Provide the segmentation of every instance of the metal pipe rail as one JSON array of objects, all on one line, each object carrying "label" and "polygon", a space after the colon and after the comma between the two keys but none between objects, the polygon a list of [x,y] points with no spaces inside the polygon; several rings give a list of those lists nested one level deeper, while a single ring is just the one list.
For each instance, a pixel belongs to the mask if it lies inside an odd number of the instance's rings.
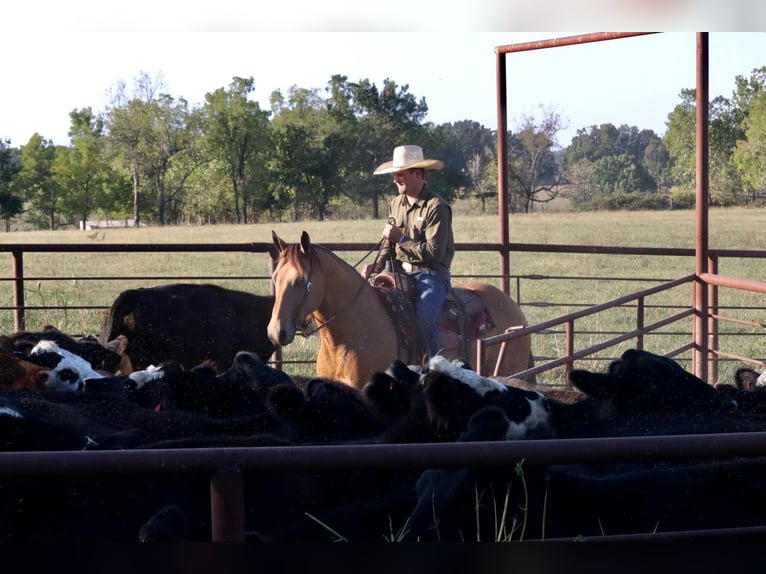
[{"label": "metal pipe rail", "polygon": [[[644,325],[644,307],[643,302],[646,297],[677,287],[686,283],[693,283],[697,277],[693,274],[633,293],[531,326],[510,330],[505,333],[477,340],[476,351],[476,364],[481,365],[486,354],[486,350],[488,346],[506,343],[522,336],[540,332],[563,324],[567,326],[567,346],[571,347],[571,336],[574,330],[574,321],[606,310],[622,306],[633,301],[637,301],[636,329],[622,334],[598,345],[593,345],[574,353],[573,348],[568,348],[564,357],[511,375],[523,379],[565,364],[567,376],[571,371],[575,359],[582,358],[630,339],[637,338],[637,347],[642,348],[641,335],[648,333],[662,326],[668,325],[694,314],[691,308],[649,325]],[[492,376],[498,376],[497,366]],[[680,349],[675,349],[671,353],[677,353]]]},{"label": "metal pipe rail", "polygon": [[0,477],[35,477],[55,480],[60,477],[146,475],[209,476],[211,483],[211,537],[213,541],[240,541],[245,539],[244,505],[246,496],[244,477],[248,472],[268,473],[333,472],[340,471],[411,470],[433,468],[492,468],[513,466],[520,462],[527,465],[550,464],[582,464],[604,462],[645,463],[651,461],[684,461],[708,459],[752,458],[766,456],[766,432],[742,433],[507,441],[494,442],[345,445],[145,450],[40,452],[0,452]]}]

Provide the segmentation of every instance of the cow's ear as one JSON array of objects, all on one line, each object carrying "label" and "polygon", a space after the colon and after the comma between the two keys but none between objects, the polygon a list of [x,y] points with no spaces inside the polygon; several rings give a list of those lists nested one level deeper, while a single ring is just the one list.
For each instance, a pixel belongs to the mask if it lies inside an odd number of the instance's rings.
[{"label": "cow's ear", "polygon": [[303,254],[308,255],[310,251],[311,247],[311,243],[310,238],[308,233],[304,230],[301,235],[300,242],[301,249]]},{"label": "cow's ear", "polygon": [[277,249],[280,254],[286,249],[287,245],[276,233],[273,229],[272,231],[272,238],[273,242]]}]

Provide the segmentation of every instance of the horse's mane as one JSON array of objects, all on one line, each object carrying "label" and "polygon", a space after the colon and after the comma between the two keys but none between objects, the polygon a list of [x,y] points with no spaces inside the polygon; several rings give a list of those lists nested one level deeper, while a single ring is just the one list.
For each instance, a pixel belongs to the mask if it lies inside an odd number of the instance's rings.
[{"label": "horse's mane", "polygon": [[[281,254],[279,261],[279,266],[285,265],[289,265],[303,273],[307,274],[311,266],[315,264],[321,269],[321,259],[316,255],[315,251],[322,251],[337,261],[347,266],[351,265],[341,258],[331,250],[321,245],[312,243],[310,253],[307,259],[302,252],[299,244],[292,244],[285,247]],[[307,262],[310,267],[307,269]]]}]

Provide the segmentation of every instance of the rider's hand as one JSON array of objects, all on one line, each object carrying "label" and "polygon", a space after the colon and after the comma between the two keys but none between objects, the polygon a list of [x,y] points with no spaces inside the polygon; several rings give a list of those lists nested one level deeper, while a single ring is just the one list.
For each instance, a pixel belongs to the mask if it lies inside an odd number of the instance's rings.
[{"label": "rider's hand", "polygon": [[362,275],[364,279],[368,279],[373,272],[375,267],[374,264],[368,264],[363,268]]},{"label": "rider's hand", "polygon": [[366,280],[373,274],[379,273],[383,270],[384,266],[382,262],[378,261],[377,263],[366,264],[362,271],[362,275]]},{"label": "rider's hand", "polygon": [[389,223],[383,227],[382,237],[386,239],[392,243],[397,243],[400,238],[402,237],[403,233],[401,229],[397,226]]}]

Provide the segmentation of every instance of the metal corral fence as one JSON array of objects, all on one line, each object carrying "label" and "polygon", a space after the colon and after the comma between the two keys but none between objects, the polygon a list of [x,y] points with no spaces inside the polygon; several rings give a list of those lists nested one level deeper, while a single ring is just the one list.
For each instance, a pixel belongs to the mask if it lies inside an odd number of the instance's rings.
[{"label": "metal corral fence", "polygon": [[[530,326],[480,341],[475,364],[479,365],[488,345],[509,345],[518,337],[532,333],[535,367],[519,373],[482,373],[497,376],[534,376],[546,373],[552,382],[564,385],[567,375],[579,360],[579,367],[598,368],[618,355],[621,347],[632,346],[675,357],[681,362],[690,360],[684,353],[692,348],[695,310],[691,304],[693,286],[701,281],[694,273],[679,277],[558,276],[522,273],[503,278],[527,316]],[[247,291],[270,292],[273,244],[261,242],[229,244],[24,244],[0,245],[0,251],[11,254],[11,275],[0,278],[0,292],[6,292],[0,310],[12,313],[14,330],[39,329],[57,312],[71,317],[89,313],[88,324],[97,328],[112,301],[126,288],[180,282],[210,282]],[[719,381],[719,364],[746,362],[763,368],[763,322],[756,319],[766,308],[757,298],[747,300],[742,291],[758,292],[766,283],[753,280],[715,280],[716,274],[705,275],[709,291],[709,382]],[[204,265],[205,274],[153,274],[129,276],[114,274],[115,262],[104,265],[105,273],[86,275],[31,275],[25,269],[25,256],[32,254],[62,254],[56,269],[67,269],[66,257],[76,258],[85,253],[99,253],[119,259],[130,253],[152,254],[161,252],[186,254],[235,253],[257,256],[259,264],[245,264],[237,271],[256,270],[256,274],[215,274],[217,267]],[[616,257],[674,257],[692,262],[695,250],[676,248],[510,244],[504,247],[509,252]],[[57,289],[47,289],[48,297],[40,296],[46,285],[59,282],[77,285],[78,293],[103,291],[102,305],[83,304],[76,294],[56,298]],[[733,258],[764,259],[766,251],[710,250],[710,270],[717,271],[720,261]],[[351,258],[376,246],[365,243],[326,243],[325,247]],[[309,369],[314,359],[295,358],[290,345],[274,357],[278,365],[300,365]],[[541,282],[555,282],[562,286],[557,300],[534,299]],[[601,288],[619,282],[625,284],[624,294],[607,301],[598,301]],[[497,244],[457,244],[458,252],[500,252]],[[718,288],[739,287],[733,296],[720,297]],[[501,275],[482,275],[469,278],[502,282]],[[585,292],[590,298],[578,301],[570,294]],[[71,335],[83,334],[72,327],[60,327]],[[469,277],[456,275],[456,282]],[[31,304],[27,301],[33,297],[39,300]]]},{"label": "metal corral fence", "polygon": [[[31,477],[56,479],[62,476],[109,476],[121,475],[202,477],[210,482],[211,541],[238,541],[246,539],[245,508],[247,498],[245,477],[250,473],[327,472],[341,471],[514,466],[523,460],[526,464],[565,464],[595,462],[677,461],[704,458],[758,457],[766,453],[766,433],[727,434],[473,443],[267,447],[65,452],[0,452],[0,477]],[[695,311],[688,303],[693,284],[704,282],[710,292],[709,332],[713,361],[728,357],[718,346],[724,341],[716,325],[725,322],[762,329],[763,323],[729,317],[718,305],[718,287],[765,293],[765,282],[707,274],[703,278],[692,274],[675,279],[643,278],[644,282],[658,283],[612,300],[579,309],[532,325],[523,331],[542,335],[563,327],[565,345],[562,354],[534,367],[535,374],[560,366],[570,369],[574,362],[629,340],[640,349],[647,337],[667,326],[692,318]],[[26,328],[26,311],[52,308],[77,309],[76,303],[26,306],[24,297],[30,283],[45,281],[113,281],[119,291],[130,281],[151,282],[203,281],[208,282],[269,280],[269,275],[216,276],[211,274],[178,276],[153,275],[128,278],[107,274],[84,277],[29,277],[24,274],[24,254],[36,252],[71,253],[74,257],[85,252],[237,252],[261,254],[271,260],[269,243],[214,245],[170,244],[132,245],[26,245],[0,246],[0,250],[11,254],[13,274],[10,278],[15,303],[1,308],[13,314],[16,327]],[[600,333],[611,337],[595,344],[576,345],[585,335],[576,327],[582,320],[614,309],[628,309],[633,318],[633,326],[621,333]],[[510,245],[512,252],[524,250],[591,253],[615,256],[636,255],[691,257],[695,254],[689,249],[656,249],[584,246]],[[766,527],[743,527],[694,532],[678,532],[588,539],[593,541],[740,536],[764,536]],[[512,277],[521,306],[536,305],[548,310],[567,306],[569,302],[546,302],[527,300],[528,282],[547,280],[590,280],[594,277],[548,277],[537,275]],[[711,251],[711,269],[717,269],[719,260],[729,257],[765,258],[766,252],[730,251]],[[686,305],[648,304],[646,299],[663,296],[680,287],[686,294]],[[334,251],[366,251],[375,246],[366,244],[327,244]],[[488,345],[505,343],[522,334],[521,330],[483,341],[479,353]],[[678,330],[686,341],[668,352],[669,357],[690,348],[692,339],[689,328]],[[497,245],[457,245],[458,250],[496,250]],[[664,317],[647,320],[650,311],[665,313]],[[603,281],[633,280],[637,278],[600,277]],[[750,317],[754,307],[741,307]],[[758,360],[734,357],[760,364]],[[104,307],[92,308],[100,313]]]}]

